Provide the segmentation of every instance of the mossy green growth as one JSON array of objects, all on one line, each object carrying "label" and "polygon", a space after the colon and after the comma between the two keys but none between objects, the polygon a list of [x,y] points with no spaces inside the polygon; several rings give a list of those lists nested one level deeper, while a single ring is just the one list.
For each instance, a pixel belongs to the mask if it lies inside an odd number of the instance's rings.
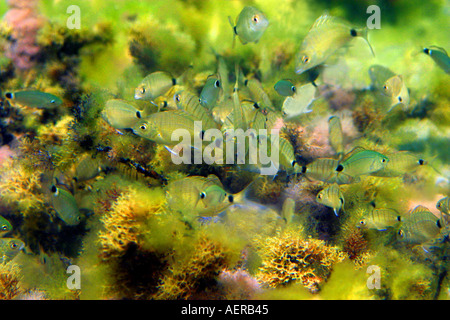
[{"label": "mossy green growth", "polygon": [[326,300],[361,300],[372,299],[374,296],[374,292],[368,288],[367,284],[369,276],[366,272],[365,268],[355,270],[353,262],[348,261],[344,261],[333,266],[333,270],[330,276],[320,292],[319,297]]}]

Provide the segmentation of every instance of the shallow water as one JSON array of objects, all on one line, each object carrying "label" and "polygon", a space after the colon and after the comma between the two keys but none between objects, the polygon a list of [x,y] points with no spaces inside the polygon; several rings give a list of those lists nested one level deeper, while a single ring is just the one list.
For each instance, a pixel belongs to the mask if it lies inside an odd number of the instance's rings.
[{"label": "shallow water", "polygon": [[[2,231],[0,277],[17,281],[0,281],[0,299],[135,299],[192,300],[203,299],[240,300],[253,299],[449,299],[449,242],[448,209],[437,208],[437,201],[450,195],[450,122],[448,76],[445,67],[445,49],[449,50],[450,10],[447,1],[281,1],[178,0],[118,1],[57,1],[13,0],[0,2],[0,215],[11,225]],[[342,19],[343,29],[330,26],[319,35],[320,42],[307,53],[311,59],[323,49],[335,48],[315,76],[295,73],[302,44],[315,20],[324,13]],[[255,6],[258,21],[268,20],[268,28],[253,41],[243,45],[233,25],[244,6]],[[374,64],[389,69],[389,75],[400,75],[401,84],[390,97],[388,77],[371,78],[369,70]],[[289,99],[277,93],[273,85],[288,78],[301,94]],[[239,145],[229,136],[233,129],[255,130]],[[389,220],[371,215],[378,208],[391,209],[395,216]],[[424,52],[424,47],[443,54],[441,66]],[[361,37],[348,36],[368,26],[368,40],[375,54]],[[344,29],[345,43],[323,41]],[[329,116],[338,116],[342,128],[329,131]],[[143,85],[144,77],[160,70],[166,74]],[[327,193],[323,201],[321,190],[336,183],[340,193]],[[362,219],[377,219],[376,229],[361,226]],[[143,91],[160,92],[148,100],[136,99]],[[189,134],[185,145],[174,139],[174,134]],[[427,213],[419,215],[412,210],[421,204]],[[208,103],[196,101],[207,94]],[[326,165],[317,165],[324,158],[330,159]],[[400,98],[405,104],[392,107]]]}]

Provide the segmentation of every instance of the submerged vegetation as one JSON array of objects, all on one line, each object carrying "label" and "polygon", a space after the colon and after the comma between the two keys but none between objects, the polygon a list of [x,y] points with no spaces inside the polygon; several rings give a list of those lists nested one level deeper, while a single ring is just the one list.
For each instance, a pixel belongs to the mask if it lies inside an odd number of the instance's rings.
[{"label": "submerged vegetation", "polygon": [[[177,0],[125,1],[79,0],[80,28],[69,29],[67,19],[76,19],[64,1],[11,0],[0,2],[0,171],[0,299],[450,299],[449,261],[450,123],[448,76],[448,7],[440,0],[411,5],[409,1],[375,1],[381,9],[381,29],[364,30],[370,1],[297,1],[252,0],[229,1]],[[255,129],[257,145],[268,145],[271,154],[278,154],[277,171],[264,175],[265,163],[221,163],[216,160],[240,159],[240,152],[207,153],[208,147],[218,148],[233,140],[233,131]],[[67,267],[79,266],[81,288],[67,287]],[[170,143],[173,131],[182,128],[193,138],[183,145]],[[200,152],[203,161],[175,164],[174,154],[192,155],[193,161]],[[367,268],[379,270],[379,287],[369,287]],[[265,129],[279,132],[279,147],[273,146],[273,138],[259,133]],[[206,139],[213,129],[223,138]],[[250,160],[249,148],[244,150],[245,160]]]}]

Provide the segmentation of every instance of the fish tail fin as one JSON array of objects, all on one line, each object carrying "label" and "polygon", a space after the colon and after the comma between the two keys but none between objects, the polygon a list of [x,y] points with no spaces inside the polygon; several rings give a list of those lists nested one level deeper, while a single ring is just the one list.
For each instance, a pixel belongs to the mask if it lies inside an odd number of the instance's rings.
[{"label": "fish tail fin", "polygon": [[228,20],[233,30],[233,34],[232,49],[234,49],[236,40],[235,39],[237,34],[236,31],[236,27],[233,22],[231,16],[228,16]]},{"label": "fish tail fin", "polygon": [[374,57],[375,57],[375,53],[372,46],[369,41],[368,38],[368,30],[370,30],[366,27],[362,29],[358,32],[358,35],[364,39],[368,45],[370,49],[373,56]]}]

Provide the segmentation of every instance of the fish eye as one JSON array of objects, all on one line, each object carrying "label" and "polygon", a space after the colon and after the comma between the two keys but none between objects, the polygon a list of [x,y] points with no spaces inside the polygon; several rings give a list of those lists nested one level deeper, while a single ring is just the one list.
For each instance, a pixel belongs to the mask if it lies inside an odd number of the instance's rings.
[{"label": "fish eye", "polygon": [[141,118],[141,114],[140,111],[137,111],[136,114],[137,118],[141,119],[139,118]]},{"label": "fish eye", "polygon": [[293,86],[291,87],[291,91],[295,93],[296,92],[296,88],[297,87]]},{"label": "fish eye", "polygon": [[344,168],[342,164],[339,164],[336,168],[335,170],[339,172],[341,172]]},{"label": "fish eye", "polygon": [[425,54],[429,54],[429,49],[428,48],[424,48],[423,51]]},{"label": "fish eye", "polygon": [[232,203],[233,203],[234,199],[233,195],[229,195],[228,198],[229,202]]},{"label": "fish eye", "polygon": [[439,203],[435,206],[438,208],[440,208],[441,204]]},{"label": "fish eye", "polygon": [[7,230],[7,226],[6,225],[2,225],[1,228],[1,230],[6,231]]},{"label": "fish eye", "polygon": [[293,160],[291,163],[292,168],[296,163],[296,160]]},{"label": "fish eye", "polygon": [[359,223],[361,224],[359,225],[365,225],[365,221],[363,220],[362,219]]},{"label": "fish eye", "polygon": [[182,101],[181,100],[181,98],[180,94],[176,94],[175,96],[175,100],[178,102]]},{"label": "fish eye", "polygon": [[140,91],[141,91],[141,92],[143,95],[146,91],[145,87],[142,87]]},{"label": "fish eye", "polygon": [[56,193],[57,195],[57,191],[58,191],[56,187],[57,186],[52,185],[51,190],[52,193]]},{"label": "fish eye", "polygon": [[420,164],[418,165],[424,165],[425,163],[426,162],[422,159],[419,159],[418,163]]},{"label": "fish eye", "polygon": [[9,99],[13,99],[13,93],[9,92],[8,91],[5,95],[5,97]]},{"label": "fish eye", "polygon": [[404,234],[403,230],[399,230],[398,233],[399,236],[402,237],[404,236]]},{"label": "fish eye", "polygon": [[141,130],[146,130],[147,129],[147,125],[146,124],[142,124],[140,127]]},{"label": "fish eye", "polygon": [[252,18],[253,22],[258,23],[259,19],[259,16],[258,15],[254,15]]},{"label": "fish eye", "polygon": [[206,195],[203,191],[200,195],[200,198],[203,199],[207,196]]},{"label": "fish eye", "polygon": [[319,193],[317,196],[319,199],[322,199],[322,194]]},{"label": "fish eye", "polygon": [[56,102],[55,100],[51,100],[50,103],[52,103],[52,104]]},{"label": "fish eye", "polygon": [[302,63],[306,64],[307,63],[309,62],[309,57],[307,56],[303,56],[302,59]]},{"label": "fish eye", "polygon": [[387,85],[384,85],[383,88],[385,90],[389,89],[388,88]]},{"label": "fish eye", "polygon": [[220,87],[220,81],[218,80],[216,80],[214,84],[214,85],[216,88]]},{"label": "fish eye", "polygon": [[382,163],[386,162],[386,159],[384,158],[383,157],[381,161]]},{"label": "fish eye", "polygon": [[12,249],[14,249],[18,247],[17,243],[15,242],[11,242],[10,247]]},{"label": "fish eye", "polygon": [[403,101],[401,96],[399,96],[398,99],[399,102],[402,102]]}]

